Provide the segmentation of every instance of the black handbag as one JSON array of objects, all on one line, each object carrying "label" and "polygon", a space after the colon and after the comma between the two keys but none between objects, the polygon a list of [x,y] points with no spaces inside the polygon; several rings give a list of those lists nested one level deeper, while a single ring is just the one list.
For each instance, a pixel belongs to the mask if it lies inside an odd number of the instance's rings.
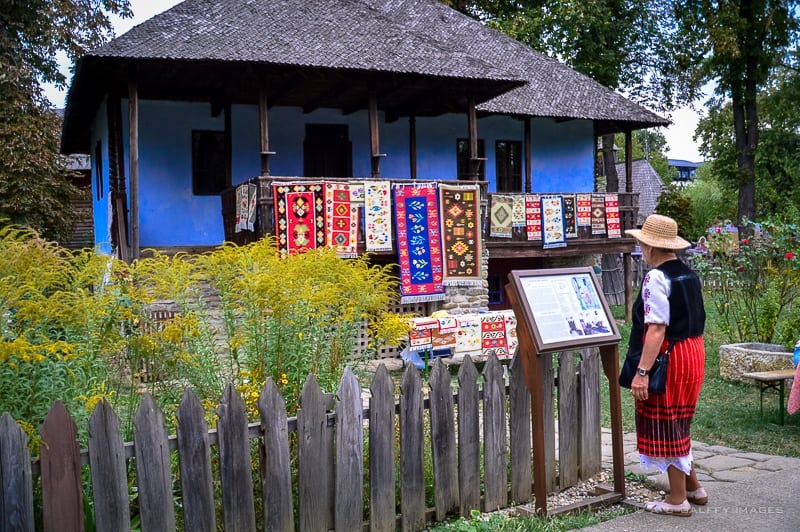
[{"label": "black handbag", "polygon": [[[662,394],[666,392],[667,369],[669,356],[675,342],[670,342],[665,352],[658,354],[649,373],[649,379],[648,390],[649,394]],[[630,388],[634,377],[637,373],[641,357],[641,352],[633,354],[628,354],[623,364],[619,378],[619,385],[625,388]]]}]

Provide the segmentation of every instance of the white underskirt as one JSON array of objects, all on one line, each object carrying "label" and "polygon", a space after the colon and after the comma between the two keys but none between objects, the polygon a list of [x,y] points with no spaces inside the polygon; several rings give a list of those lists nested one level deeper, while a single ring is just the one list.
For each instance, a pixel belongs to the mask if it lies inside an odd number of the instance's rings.
[{"label": "white underskirt", "polygon": [[693,461],[693,456],[690,450],[689,455],[678,457],[652,457],[640,454],[640,465],[647,471],[658,470],[665,474],[669,466],[674,466],[686,475],[690,475]]}]

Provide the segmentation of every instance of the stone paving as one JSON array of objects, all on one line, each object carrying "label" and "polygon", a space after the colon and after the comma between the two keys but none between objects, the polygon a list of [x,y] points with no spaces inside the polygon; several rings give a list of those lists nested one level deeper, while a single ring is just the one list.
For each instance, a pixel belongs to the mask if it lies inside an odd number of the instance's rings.
[{"label": "stone paving", "polygon": [[[717,482],[734,482],[751,478],[755,475],[786,470],[800,470],[800,458],[793,458],[755,453],[743,452],[733,448],[716,445],[708,445],[694,440],[692,447],[697,474],[700,481],[707,486]],[[639,457],[636,447],[636,433],[625,433],[623,437],[624,460],[625,468],[635,474],[645,474],[659,489],[668,490],[667,474],[647,472],[640,466]],[[611,433],[609,429],[603,429],[602,438],[603,467],[612,468],[611,446]]]}]

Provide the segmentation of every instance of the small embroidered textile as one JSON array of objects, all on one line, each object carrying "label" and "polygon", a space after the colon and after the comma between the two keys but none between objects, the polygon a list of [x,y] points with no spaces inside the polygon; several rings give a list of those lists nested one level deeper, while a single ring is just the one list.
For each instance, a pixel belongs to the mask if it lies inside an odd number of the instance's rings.
[{"label": "small embroidered textile", "polygon": [[592,195],[587,193],[577,194],[577,225],[580,227],[591,226],[592,222]]},{"label": "small embroidered textile", "polygon": [[422,351],[431,349],[432,345],[432,329],[418,329],[412,327],[409,332],[409,351]]},{"label": "small embroidered textile", "polygon": [[444,286],[473,286],[482,284],[481,265],[481,237],[479,191],[479,185],[448,185],[440,184],[439,188],[445,268],[444,275]]},{"label": "small embroidered textile", "polygon": [[391,190],[389,181],[374,180],[364,182],[365,225],[366,250],[370,252],[392,251],[392,243],[391,239],[392,231]]},{"label": "small embroidered textile", "polygon": [[577,238],[578,234],[576,214],[576,196],[573,194],[563,195],[564,207],[564,214],[565,232],[566,238]]},{"label": "small embroidered textile", "polygon": [[487,357],[493,354],[499,357],[509,355],[506,333],[506,328],[505,317],[500,314],[488,314],[481,317],[481,335],[482,347],[481,352],[482,356]]},{"label": "small embroidered textile", "polygon": [[238,185],[235,192],[236,198],[236,211],[234,232],[238,233],[244,230],[254,231],[254,227],[256,215],[257,193],[258,186],[254,184],[243,183]]},{"label": "small embroidered textile", "polygon": [[606,218],[608,238],[621,238],[621,231],[618,198],[618,194],[614,193],[610,193],[605,195]]},{"label": "small embroidered textile", "polygon": [[446,297],[443,282],[443,264],[438,203],[438,193],[436,184],[394,184],[394,191],[398,256],[401,286],[401,303],[442,300]]},{"label": "small embroidered textile", "polygon": [[524,197],[526,198],[526,224],[527,240],[542,240],[542,222],[541,213],[540,194],[528,194]]},{"label": "small embroidered textile", "polygon": [[351,203],[351,196],[350,185],[346,183],[333,182],[325,184],[326,233],[327,245],[335,248],[339,256],[345,258],[354,258],[358,256],[357,248],[358,240],[358,207]]},{"label": "small embroidered textile", "polygon": [[326,236],[324,188],[323,183],[297,183],[279,184],[275,183],[273,187],[275,223],[278,240],[279,253],[283,256],[325,246]]},{"label": "small embroidered textile", "polygon": [[519,194],[513,196],[512,215],[512,227],[526,227],[525,199],[525,195]]},{"label": "small embroidered textile", "polygon": [[513,214],[512,214],[514,199],[510,196],[505,196],[494,194],[492,198],[490,213],[490,236],[504,238],[512,238],[512,226]]},{"label": "small embroidered textile", "polygon": [[541,207],[543,218],[543,248],[546,249],[565,247],[566,243],[565,228],[563,210],[563,197],[559,195],[543,195],[541,198]]},{"label": "small embroidered textile", "polygon": [[457,316],[459,328],[457,334],[457,344],[455,350],[456,353],[478,353],[482,350],[481,327],[481,317],[477,314],[469,314],[467,315],[461,315]]},{"label": "small embroidered textile", "polygon": [[605,196],[601,194],[592,194],[592,220],[591,222],[592,234],[606,234]]}]

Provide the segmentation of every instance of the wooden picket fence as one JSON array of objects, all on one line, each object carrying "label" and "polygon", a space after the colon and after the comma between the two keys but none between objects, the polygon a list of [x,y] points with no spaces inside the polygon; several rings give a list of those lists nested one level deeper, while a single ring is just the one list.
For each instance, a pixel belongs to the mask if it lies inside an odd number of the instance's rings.
[{"label": "wooden picket fence", "polygon": [[[249,424],[245,404],[232,385],[227,386],[219,405],[216,429],[209,431],[199,399],[187,388],[178,409],[176,435],[167,435],[165,416],[147,394],[135,414],[133,442],[123,443],[118,416],[107,403],[100,403],[89,418],[87,450],[78,448],[76,425],[60,402],[54,404],[41,429],[41,457],[31,460],[27,436],[7,413],[0,418],[0,531],[84,531],[84,521],[91,518],[97,530],[126,531],[131,529],[130,487],[135,486],[141,530],[203,530],[252,531],[262,522],[264,530],[419,530],[450,515],[469,515],[472,509],[489,511],[532,500],[531,407],[519,356],[514,358],[506,372],[496,357],[489,358],[481,374],[468,357],[459,368],[455,393],[448,369],[437,359],[431,370],[427,397],[421,376],[412,365],[406,368],[399,386],[399,400],[389,372],[381,365],[371,383],[367,408],[356,376],[347,368],[336,395],[322,393],[313,375],[308,377],[301,394],[297,418],[287,418],[284,400],[271,379],[264,385],[257,403],[261,422]],[[546,435],[547,472],[535,479],[548,482],[548,493],[569,487],[601,470],[599,374],[599,356],[592,350],[545,357],[545,387]],[[84,495],[81,473],[88,465],[91,493]],[[425,447],[430,449],[433,482],[426,478]],[[41,493],[41,510],[34,518],[34,493]],[[84,516],[84,497],[93,501],[91,516]],[[254,464],[260,488],[254,490]],[[426,488],[434,506],[426,506]],[[212,454],[219,466],[212,468]]]}]

